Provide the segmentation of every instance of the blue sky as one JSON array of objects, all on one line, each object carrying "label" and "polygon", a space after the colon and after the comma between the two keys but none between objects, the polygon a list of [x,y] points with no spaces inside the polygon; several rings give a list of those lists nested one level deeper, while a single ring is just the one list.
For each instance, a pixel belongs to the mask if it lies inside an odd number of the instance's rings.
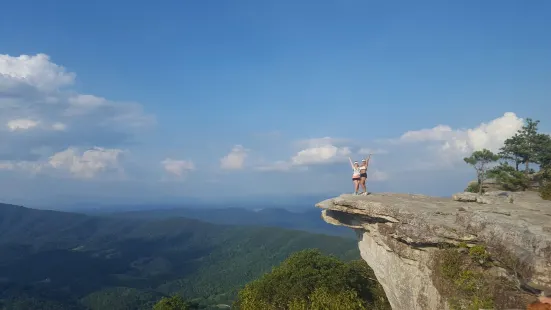
[{"label": "blue sky", "polygon": [[209,200],[337,194],[351,189],[347,156],[359,159],[363,153],[374,152],[369,186],[375,191],[417,192],[445,196],[462,189],[474,174],[460,159],[476,148],[496,148],[529,117],[541,120],[540,130],[550,133],[551,63],[551,3],[547,1],[253,1],[163,1],[161,5],[149,1],[117,2],[91,1],[13,1],[2,6],[5,13],[0,21],[0,195],[3,201],[35,205],[94,201],[124,203],[182,201],[187,197]]}]

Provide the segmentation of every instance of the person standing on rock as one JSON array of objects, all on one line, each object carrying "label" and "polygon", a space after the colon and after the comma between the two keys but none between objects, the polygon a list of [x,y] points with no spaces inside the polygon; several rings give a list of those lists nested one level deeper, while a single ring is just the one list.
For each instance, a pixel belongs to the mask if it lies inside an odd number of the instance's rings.
[{"label": "person standing on rock", "polygon": [[369,161],[371,156],[371,153],[370,153],[367,159],[363,159],[362,161],[362,165],[360,167],[360,186],[362,187],[363,191],[361,194],[367,195],[366,181],[367,177],[367,170],[369,165]]},{"label": "person standing on rock", "polygon": [[353,164],[351,158],[349,158],[350,164],[352,168],[353,172],[352,178],[354,186],[354,195],[358,195],[358,193],[361,177],[360,168],[358,163],[356,160]]}]

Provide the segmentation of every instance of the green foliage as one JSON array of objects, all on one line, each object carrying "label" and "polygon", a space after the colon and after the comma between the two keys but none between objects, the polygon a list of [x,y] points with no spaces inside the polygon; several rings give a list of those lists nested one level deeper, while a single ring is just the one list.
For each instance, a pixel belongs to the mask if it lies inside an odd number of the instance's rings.
[{"label": "green foliage", "polygon": [[[493,294],[490,290],[490,286],[483,272],[469,263],[457,249],[452,248],[443,250],[436,255],[435,261],[435,265],[437,272],[433,275],[437,287],[443,296],[447,298],[452,310],[467,309],[477,310],[481,308],[494,308]],[[474,257],[479,256],[484,248],[477,248],[472,252]]]},{"label": "green foliage", "polygon": [[319,250],[305,250],[292,255],[280,265],[264,276],[246,285],[244,289],[239,292],[238,299],[234,305],[238,309],[245,310],[268,309],[348,309],[352,310],[361,309],[390,309],[385,297],[380,295],[382,290],[374,279],[372,271],[363,260],[347,263],[341,261],[334,257],[323,255]]},{"label": "green foliage", "polygon": [[331,292],[325,287],[315,288],[308,300],[292,300],[288,307],[289,310],[314,310],[331,309],[354,310],[367,310],[365,304],[358,296],[357,292],[352,290],[336,292]]},{"label": "green foliage", "polygon": [[478,182],[470,182],[465,190],[465,192],[470,192],[475,193],[484,192],[484,191],[483,187],[481,190],[479,183],[478,185]]},{"label": "green foliage", "polygon": [[504,141],[504,145],[501,149],[500,155],[505,159],[514,161],[516,170],[519,170],[517,166],[521,163],[525,163],[525,173],[528,173],[530,163],[536,163],[539,156],[539,152],[540,146],[543,141],[542,138],[546,135],[538,134],[538,128],[539,120],[534,121],[530,118],[527,118],[522,128],[512,137]]},{"label": "green foliage", "polygon": [[163,297],[159,302],[154,305],[153,310],[188,310],[199,309],[198,305],[193,303],[186,302],[181,296],[175,295],[171,297]]},{"label": "green foliage", "polygon": [[[359,253],[356,243],[353,239],[314,234],[277,228],[214,225],[183,218],[155,220],[103,218],[62,212],[35,210],[9,205],[0,205],[0,276],[30,285],[32,289],[15,287],[9,290],[0,290],[0,303],[13,303],[16,299],[29,301],[34,297],[34,305],[23,309],[43,309],[35,303],[63,305],[54,309],[72,309],[69,304],[75,304],[82,309],[148,309],[163,296],[177,294],[188,300],[194,300],[204,305],[231,304],[239,291],[245,284],[268,272],[292,253],[311,247],[319,248],[321,252],[335,255],[344,260],[359,259]],[[49,292],[47,296],[37,291],[38,286]]]},{"label": "green foliage", "polygon": [[[505,190],[516,191],[529,189],[532,185],[536,177],[542,183],[551,180],[551,136],[547,134],[543,134],[538,132],[539,121],[527,118],[525,123],[521,129],[513,136],[505,140],[496,158],[489,150],[475,151],[471,157],[464,159],[466,163],[473,165],[477,171],[477,179],[479,186],[469,186],[466,191],[476,192],[476,188],[480,194],[482,190],[480,186],[486,177],[491,177],[496,179],[497,183],[501,185]],[[487,164],[498,159],[502,159],[500,165],[488,170],[485,169]],[[531,167],[532,163],[539,167],[539,171],[536,176],[535,171]],[[520,169],[521,163],[525,168]]]},{"label": "green foliage", "polygon": [[544,200],[551,200],[551,183],[550,181],[546,181],[539,189],[540,195]]},{"label": "green foliage", "polygon": [[472,165],[475,169],[477,174],[477,179],[478,193],[482,193],[482,182],[486,179],[486,175],[488,168],[489,164],[498,160],[499,156],[493,153],[487,149],[482,150],[473,152],[470,157],[464,158],[464,161],[468,164]]},{"label": "green foliage", "polygon": [[506,162],[502,162],[497,166],[493,168],[488,171],[488,176],[495,179],[505,190],[514,191],[525,190],[530,187],[531,180],[526,173],[517,170]]},{"label": "green foliage", "polygon": [[480,265],[484,265],[488,263],[490,256],[485,247],[480,245],[472,246],[469,250],[469,255],[472,259],[480,264]]}]

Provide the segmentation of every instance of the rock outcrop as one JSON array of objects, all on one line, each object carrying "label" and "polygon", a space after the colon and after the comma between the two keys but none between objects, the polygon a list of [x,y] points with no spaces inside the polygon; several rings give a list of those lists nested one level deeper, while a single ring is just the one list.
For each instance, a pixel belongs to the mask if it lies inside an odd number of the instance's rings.
[{"label": "rock outcrop", "polygon": [[[521,300],[512,301],[512,289],[521,297],[532,297],[542,292],[551,293],[551,202],[542,200],[535,192],[514,193],[504,192],[491,192],[480,196],[470,193],[461,193],[450,199],[408,194],[381,193],[364,196],[344,195],[318,203],[316,206],[323,209],[322,218],[330,224],[350,227],[356,230],[359,238],[359,247],[362,257],[371,267],[385,291],[393,309],[404,310],[450,309],[450,296],[446,294],[446,283],[454,283],[460,286],[465,283],[453,279],[447,282],[438,278],[443,271],[440,253],[453,250],[452,254],[465,252],[480,263],[476,270],[514,284],[505,291],[493,284],[493,291],[502,290],[506,296],[497,299],[511,299],[499,301],[506,307],[523,309]],[[494,304],[494,309],[500,309],[500,305]],[[477,274],[478,271],[463,274]]]}]

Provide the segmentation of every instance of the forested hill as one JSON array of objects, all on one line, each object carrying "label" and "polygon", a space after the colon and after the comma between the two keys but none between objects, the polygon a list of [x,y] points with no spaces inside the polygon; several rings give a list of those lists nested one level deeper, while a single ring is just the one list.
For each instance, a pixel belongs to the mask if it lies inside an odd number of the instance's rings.
[{"label": "forested hill", "polygon": [[110,216],[139,219],[151,219],[155,218],[159,219],[175,217],[184,217],[216,224],[256,226],[277,227],[306,231],[316,233],[355,238],[354,232],[345,227],[329,225],[321,219],[320,212],[316,208],[301,209],[295,213],[283,208],[267,208],[259,210],[254,210],[243,208],[232,207],[230,208],[182,208],[156,209],[113,213],[109,214]]},{"label": "forested hill", "polygon": [[320,248],[324,253],[333,254],[344,259],[354,259],[360,257],[355,242],[350,239],[275,228],[217,225],[179,217],[154,220],[89,216],[80,214],[30,209],[11,205],[0,204],[0,304],[12,309],[105,309],[106,303],[113,309],[151,309],[151,304],[165,294],[180,293],[188,299],[195,299],[204,304],[231,303],[238,288],[268,271],[292,253],[305,248]]}]

